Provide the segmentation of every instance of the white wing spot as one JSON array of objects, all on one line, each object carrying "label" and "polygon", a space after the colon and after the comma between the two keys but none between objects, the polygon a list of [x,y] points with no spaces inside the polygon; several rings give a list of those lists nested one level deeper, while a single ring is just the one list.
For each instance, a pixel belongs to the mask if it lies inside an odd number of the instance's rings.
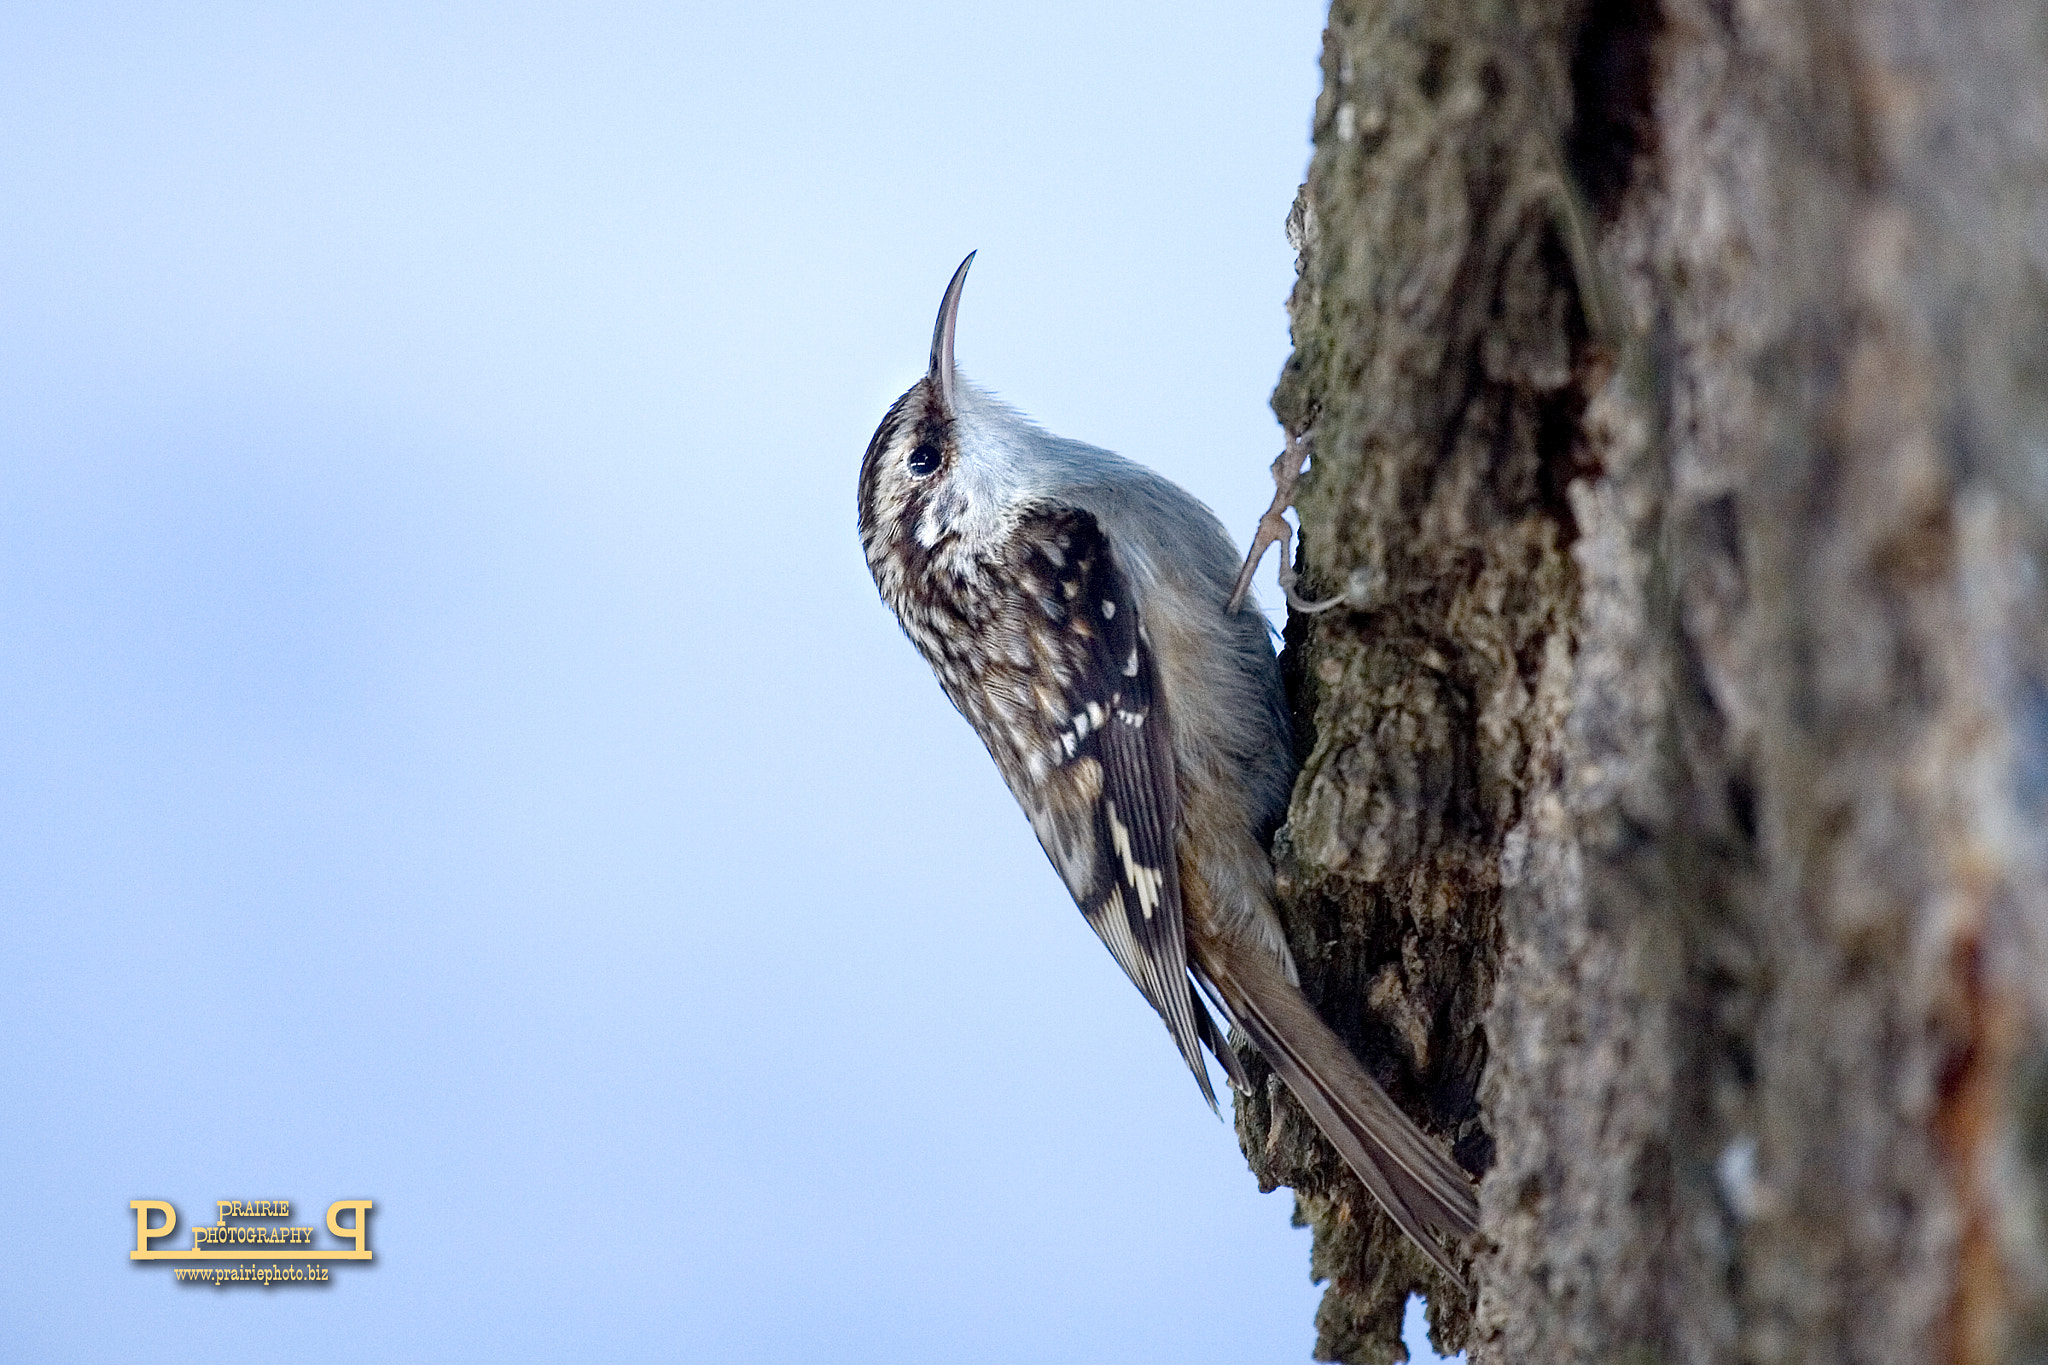
[{"label": "white wing spot", "polygon": [[1128,659],[1122,671],[1125,677],[1135,677],[1139,670],[1139,656],[1138,649],[1134,646]]},{"label": "white wing spot", "polygon": [[1131,844],[1130,833],[1118,816],[1115,803],[1111,801],[1106,803],[1114,847],[1123,863],[1127,878],[1139,898],[1142,914],[1148,921],[1162,898],[1163,874],[1160,870],[1139,864],[1135,859]]},{"label": "white wing spot", "polygon": [[1105,620],[1113,619],[1116,611],[1116,605],[1114,601],[1106,599],[1101,604],[1102,614]]}]

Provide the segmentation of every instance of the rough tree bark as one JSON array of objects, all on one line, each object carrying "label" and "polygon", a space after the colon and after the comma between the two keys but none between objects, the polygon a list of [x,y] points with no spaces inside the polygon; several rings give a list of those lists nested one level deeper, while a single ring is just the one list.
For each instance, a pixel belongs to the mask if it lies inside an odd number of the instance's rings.
[{"label": "rough tree bark", "polygon": [[1410,1111],[1485,1179],[1471,1298],[1441,1280],[1402,1242],[1277,1084],[1239,1102],[1239,1135],[1262,1181],[1293,1185],[1329,1287],[1318,1321],[1321,1358],[1396,1361],[1405,1294],[1427,1292],[1438,1344],[1479,1362],[2048,1360],[2048,1030],[2048,9],[2037,0],[1335,0],[1311,170],[1293,219],[1302,271],[1292,302],[1296,348],[1273,405],[1314,454],[1298,497],[1304,591],[1346,603],[1290,622],[1286,657],[1305,765],[1277,851],[1303,984]]}]

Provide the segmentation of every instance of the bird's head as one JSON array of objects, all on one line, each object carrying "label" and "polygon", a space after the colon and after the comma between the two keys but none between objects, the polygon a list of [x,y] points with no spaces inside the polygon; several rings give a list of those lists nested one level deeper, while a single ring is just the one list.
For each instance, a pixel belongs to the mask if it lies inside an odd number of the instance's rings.
[{"label": "bird's head", "polygon": [[929,551],[962,512],[956,487],[966,426],[961,401],[965,385],[955,364],[955,333],[960,299],[974,255],[971,251],[957,268],[943,296],[933,336],[927,372],[891,406],[871,439],[859,473],[859,524],[871,566],[889,545],[913,539]]},{"label": "bird's head", "polygon": [[859,477],[859,524],[869,564],[880,579],[889,553],[930,555],[944,544],[969,557],[989,553],[1005,539],[1020,510],[1062,486],[1072,471],[1075,443],[1059,441],[960,375],[955,360],[955,331],[964,281],[975,256],[971,252],[956,270],[944,294],[935,326],[927,371],[887,412],[868,446]]}]

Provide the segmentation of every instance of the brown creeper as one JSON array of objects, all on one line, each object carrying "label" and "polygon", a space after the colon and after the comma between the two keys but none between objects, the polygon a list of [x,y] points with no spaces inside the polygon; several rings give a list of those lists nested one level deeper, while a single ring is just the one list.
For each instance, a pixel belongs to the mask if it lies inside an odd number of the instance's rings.
[{"label": "brown creeper", "polygon": [[1214,514],[1172,482],[1116,454],[1046,433],[957,374],[954,323],[972,252],[946,288],[925,375],[891,407],[867,447],[857,494],[863,550],[883,598],[986,746],[1082,913],[1163,1021],[1206,1098],[1216,1103],[1201,1050],[1206,1047],[1241,1089],[1247,1078],[1209,1006],[1249,1038],[1394,1221],[1450,1277],[1460,1277],[1437,1233],[1457,1238],[1477,1227],[1477,1204],[1467,1177],[1399,1110],[1303,997],[1275,910],[1269,842],[1286,810],[1295,768],[1279,674],[1261,613],[1228,611],[1238,559]]}]

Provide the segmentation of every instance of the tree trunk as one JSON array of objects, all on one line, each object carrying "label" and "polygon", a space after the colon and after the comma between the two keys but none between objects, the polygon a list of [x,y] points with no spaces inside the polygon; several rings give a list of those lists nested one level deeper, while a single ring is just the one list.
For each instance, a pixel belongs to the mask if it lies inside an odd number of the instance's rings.
[{"label": "tree trunk", "polygon": [[1470,1297],[1432,1275],[1273,1082],[1239,1104],[1240,1137],[1262,1181],[1294,1186],[1329,1288],[1318,1321],[1322,1359],[1398,1360],[1401,1305],[1411,1288],[1429,1294],[1438,1344],[1482,1362],[2048,1360],[2048,599],[2048,7],[2034,0],[1338,1],[1330,12],[1311,172],[1296,209],[1295,350],[1273,404],[1314,454],[1298,494],[1303,592],[1343,603],[1290,621],[1286,659],[1305,763],[1277,856],[1304,987],[1410,1111],[1484,1181]]}]

